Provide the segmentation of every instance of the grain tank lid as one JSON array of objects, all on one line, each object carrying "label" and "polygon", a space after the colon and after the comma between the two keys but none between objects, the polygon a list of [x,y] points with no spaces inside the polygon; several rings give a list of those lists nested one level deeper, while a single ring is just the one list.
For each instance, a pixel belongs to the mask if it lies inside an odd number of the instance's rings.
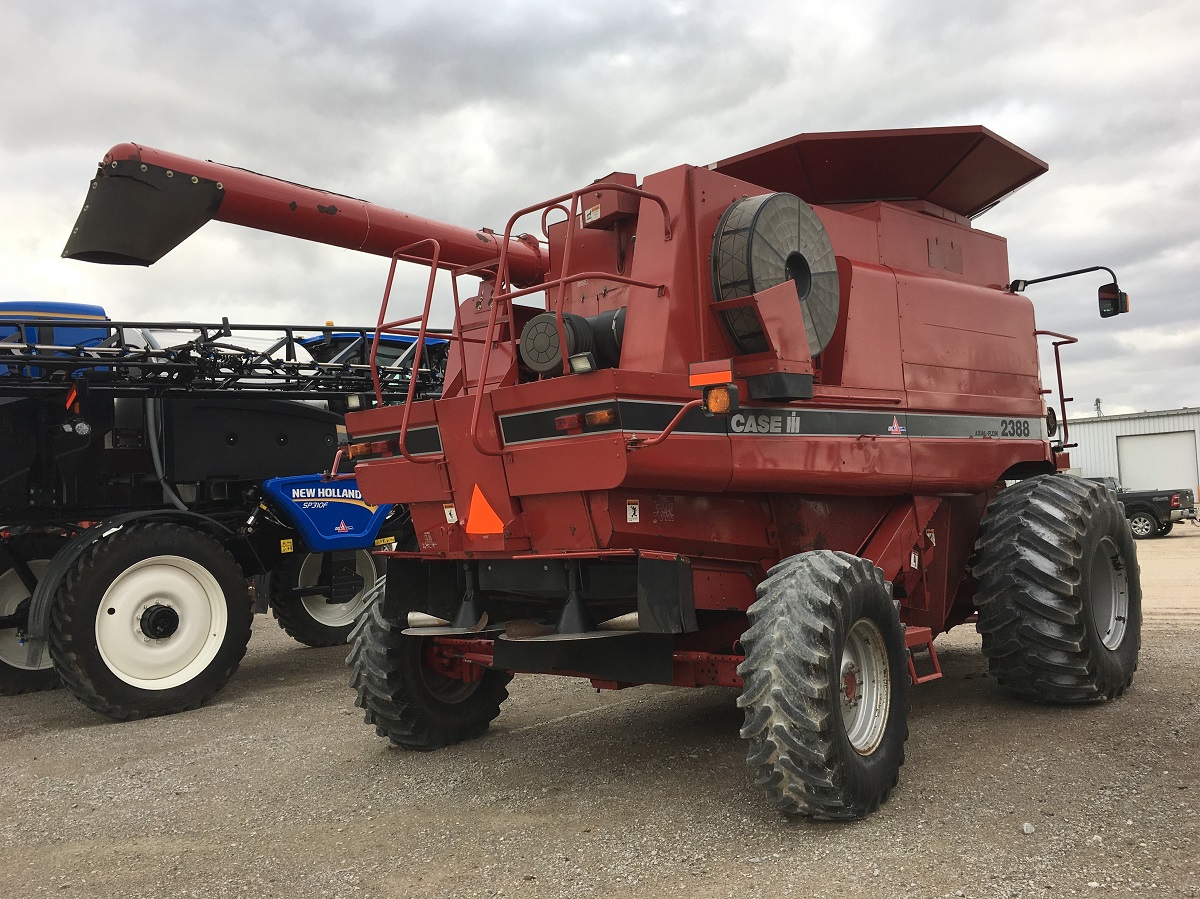
[{"label": "grain tank lid", "polygon": [[791,192],[814,205],[876,201],[925,201],[969,218],[985,211],[1012,192],[1048,170],[1047,164],[980,125],[934,128],[802,134],[710,165],[711,169],[771,190]]}]

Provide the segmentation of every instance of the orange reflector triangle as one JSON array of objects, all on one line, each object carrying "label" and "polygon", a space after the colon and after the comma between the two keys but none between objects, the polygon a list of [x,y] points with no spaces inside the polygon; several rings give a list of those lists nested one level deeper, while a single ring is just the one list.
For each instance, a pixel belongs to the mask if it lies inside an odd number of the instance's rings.
[{"label": "orange reflector triangle", "polygon": [[477,483],[474,487],[465,531],[470,534],[502,534],[504,530],[503,523],[497,514],[487,501]]}]

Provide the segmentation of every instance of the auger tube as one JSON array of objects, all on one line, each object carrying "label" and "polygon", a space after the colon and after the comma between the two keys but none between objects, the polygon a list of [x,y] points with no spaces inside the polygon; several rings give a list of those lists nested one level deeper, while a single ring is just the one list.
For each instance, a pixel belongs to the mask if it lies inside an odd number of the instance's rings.
[{"label": "auger tube", "polygon": [[[110,264],[152,265],[211,219],[386,257],[403,248],[432,238],[440,244],[443,267],[484,266],[500,256],[500,237],[489,230],[463,228],[223,164],[198,160],[131,143],[122,143],[108,150],[90,186],[89,194],[62,255],[66,258]],[[513,238],[508,249],[509,276],[515,284],[528,286],[541,282],[545,267],[543,255],[534,238]],[[426,244],[413,249],[412,256],[429,258],[432,249]]]}]

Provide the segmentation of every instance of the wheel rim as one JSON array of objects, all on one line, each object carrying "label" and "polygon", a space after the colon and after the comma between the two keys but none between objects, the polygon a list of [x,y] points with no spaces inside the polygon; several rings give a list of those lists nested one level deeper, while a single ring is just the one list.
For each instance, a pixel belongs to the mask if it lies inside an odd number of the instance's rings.
[{"label": "wheel rim", "polygon": [[1098,546],[1092,560],[1089,581],[1089,599],[1093,621],[1102,644],[1109,650],[1116,650],[1123,642],[1127,627],[1129,594],[1128,581],[1117,546],[1110,538],[1105,537]]},{"label": "wheel rim", "polygon": [[[26,661],[27,647],[18,637],[16,629],[0,630],[0,662],[14,668],[22,670],[44,670],[52,667],[53,663],[48,652],[43,652],[42,661],[36,666],[29,666]],[[11,568],[0,575],[0,616],[14,614],[21,603],[29,597],[29,593],[16,571]],[[30,560],[27,564],[35,578],[40,580],[49,565],[49,559]]]},{"label": "wheel rim", "polygon": [[[353,599],[341,604],[328,603],[324,595],[316,594],[302,597],[302,604],[306,611],[315,621],[324,626],[335,628],[353,624],[367,605],[370,590],[379,580],[373,557],[366,550],[359,550],[356,554],[356,572],[363,580],[363,588]],[[301,588],[312,587],[318,583],[321,569],[322,556],[316,553],[307,555],[301,566],[296,586]]]},{"label": "wheel rim", "polygon": [[220,650],[227,630],[228,614],[224,592],[214,575],[194,560],[165,554],[144,560],[123,571],[109,586],[96,612],[96,645],[106,666],[117,678],[138,689],[165,690],[188,683],[206,669]]},{"label": "wheel rim", "polygon": [[882,633],[875,623],[867,619],[858,619],[847,636],[842,653],[839,674],[839,690],[842,720],[850,745],[861,755],[869,755],[879,746],[887,723],[890,704],[890,672],[887,653]]},{"label": "wheel rim", "polygon": [[423,685],[435,700],[448,704],[457,704],[469,698],[479,687],[480,681],[465,681],[437,673],[429,665],[428,653],[430,648],[428,640],[422,640],[423,646],[419,671]]},{"label": "wheel rim", "polygon": [[1131,529],[1137,536],[1142,537],[1148,536],[1154,530],[1154,526],[1148,517],[1139,515],[1134,517],[1130,522]]}]

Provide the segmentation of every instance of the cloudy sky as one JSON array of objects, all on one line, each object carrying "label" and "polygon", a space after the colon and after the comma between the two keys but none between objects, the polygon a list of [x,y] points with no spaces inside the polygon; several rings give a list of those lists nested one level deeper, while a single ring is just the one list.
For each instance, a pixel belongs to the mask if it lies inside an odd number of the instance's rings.
[{"label": "cloudy sky", "polygon": [[[0,267],[0,300],[66,299],[103,304],[112,317],[357,324],[375,319],[387,261],[213,222],[150,269],[88,265],[59,258],[96,164],[110,146],[127,141],[252,169],[459,225],[502,228],[511,210],[574,189],[614,169],[649,174],[679,163],[705,164],[801,132],[981,124],[1049,163],[1049,172],[975,221],[976,227],[1008,237],[1013,277],[1027,278],[1101,263],[1115,269],[1134,306],[1131,315],[1100,321],[1094,304],[1099,274],[1032,288],[1041,328],[1076,334],[1083,342],[1065,352],[1072,415],[1092,414],[1096,396],[1107,413],[1200,406],[1200,6],[1193,0],[1165,2],[808,2],[804,0],[677,2],[343,2],[232,0],[85,3],[54,0],[9,0],[0,6]],[[423,291],[424,270],[412,269],[401,289]]]}]

